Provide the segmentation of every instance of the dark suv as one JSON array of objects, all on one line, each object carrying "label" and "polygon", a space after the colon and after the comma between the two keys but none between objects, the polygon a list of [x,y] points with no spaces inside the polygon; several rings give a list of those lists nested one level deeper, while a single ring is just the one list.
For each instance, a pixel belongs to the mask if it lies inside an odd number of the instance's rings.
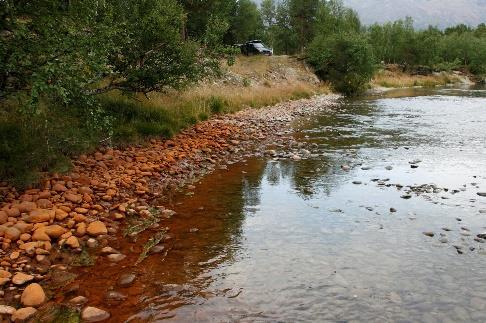
[{"label": "dark suv", "polygon": [[270,56],[273,55],[273,49],[270,49],[259,40],[251,40],[253,41],[249,41],[244,44],[240,45],[239,46],[241,50],[242,54],[249,56],[250,55],[266,55]]}]

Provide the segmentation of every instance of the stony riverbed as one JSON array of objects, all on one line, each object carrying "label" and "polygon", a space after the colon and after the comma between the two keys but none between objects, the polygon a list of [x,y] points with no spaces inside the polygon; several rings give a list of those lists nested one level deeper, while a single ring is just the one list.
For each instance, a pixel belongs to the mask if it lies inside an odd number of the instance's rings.
[{"label": "stony riverbed", "polygon": [[[163,204],[164,197],[184,189],[193,189],[192,182],[216,169],[223,169],[249,156],[262,155],[268,142],[284,147],[291,143],[289,124],[298,117],[326,109],[335,104],[338,97],[332,95],[287,103],[260,110],[247,110],[231,115],[222,116],[199,124],[183,132],[171,140],[153,140],[142,146],[133,146],[122,150],[105,148],[89,156],[80,156],[74,163],[74,171],[68,175],[55,175],[43,181],[40,188],[35,188],[20,192],[4,183],[0,183],[0,241],[1,245],[0,282],[1,289],[0,314],[3,318],[19,321],[35,315],[38,309],[49,309],[49,302],[64,292],[58,289],[75,280],[75,275],[71,273],[73,267],[93,266],[95,257],[100,256],[97,262],[124,263],[126,255],[111,247],[110,243],[119,239],[132,238],[149,228],[156,228],[175,213]],[[74,295],[67,303],[82,310],[82,317],[89,321],[105,319],[111,315],[106,311],[89,306],[89,298]],[[162,239],[161,234],[159,240],[151,240],[150,250],[141,251],[139,257],[140,263],[149,251],[157,250]]]}]

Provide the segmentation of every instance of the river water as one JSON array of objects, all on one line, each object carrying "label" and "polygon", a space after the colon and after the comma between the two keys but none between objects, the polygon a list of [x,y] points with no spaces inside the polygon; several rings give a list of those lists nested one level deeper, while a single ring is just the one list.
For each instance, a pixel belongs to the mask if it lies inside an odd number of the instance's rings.
[{"label": "river water", "polygon": [[111,310],[114,320],[145,321],[169,320],[186,322],[271,321],[290,322],[305,321],[358,322],[363,321],[386,322],[486,322],[486,244],[475,236],[486,231],[486,198],[476,193],[486,191],[486,91],[482,89],[445,89],[434,90],[398,90],[380,96],[344,101],[337,107],[297,121],[294,125],[294,136],[311,154],[301,160],[277,159],[251,159],[211,174],[197,184],[194,194],[175,198],[171,207],[178,212],[169,225],[174,238],[169,243],[166,257],[153,255],[145,261],[135,285],[126,291],[132,300]]}]

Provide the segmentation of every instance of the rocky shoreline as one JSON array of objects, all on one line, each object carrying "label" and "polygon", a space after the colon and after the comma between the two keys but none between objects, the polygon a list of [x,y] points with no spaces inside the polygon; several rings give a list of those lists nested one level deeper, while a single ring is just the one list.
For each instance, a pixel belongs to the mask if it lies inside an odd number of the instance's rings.
[{"label": "rocky shoreline", "polygon": [[[164,236],[171,228],[163,228],[163,219],[172,216],[174,212],[163,206],[164,197],[172,192],[184,189],[192,190],[192,182],[218,168],[223,168],[251,156],[276,155],[275,148],[287,146],[292,142],[290,125],[294,119],[334,106],[339,98],[336,94],[284,103],[258,110],[247,109],[232,115],[224,115],[196,125],[182,132],[170,140],[153,139],[142,146],[131,146],[124,149],[104,148],[89,156],[83,155],[73,162],[74,168],[69,175],[55,174],[41,183],[40,187],[20,192],[4,183],[0,183],[0,284],[0,318],[4,321],[22,322],[36,316],[50,306],[59,288],[74,280],[69,273],[74,266],[93,265],[91,255],[99,255],[104,261],[116,263],[124,260],[126,256],[109,246],[114,239],[119,239],[121,234],[126,237],[134,236],[149,228],[159,227],[160,234],[152,237],[145,246],[137,263],[141,263],[148,253],[163,249]],[[108,319],[111,315],[105,310],[89,306],[89,298],[78,294],[67,301],[67,305],[85,321],[94,322]],[[297,159],[301,156],[294,152],[290,158]],[[120,277],[125,280],[133,279],[129,277]]]}]

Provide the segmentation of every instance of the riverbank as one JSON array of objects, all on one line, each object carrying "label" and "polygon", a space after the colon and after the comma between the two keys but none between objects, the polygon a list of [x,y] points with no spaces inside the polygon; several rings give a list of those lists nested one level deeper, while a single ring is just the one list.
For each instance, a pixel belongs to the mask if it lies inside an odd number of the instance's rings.
[{"label": "riverbank", "polygon": [[93,97],[89,104],[81,103],[68,106],[60,105],[58,101],[50,102],[41,98],[35,114],[27,111],[28,102],[22,102],[22,95],[16,100],[3,100],[0,105],[0,182],[5,181],[19,188],[26,188],[36,184],[51,172],[66,173],[72,166],[70,160],[84,153],[92,153],[100,146],[123,147],[130,145],[142,144],[147,140],[153,138],[168,138],[197,123],[222,113],[232,113],[248,107],[257,108],[276,104],[280,102],[310,97],[314,95],[330,93],[329,87],[321,83],[302,61],[286,56],[255,56],[251,57],[237,57],[234,66],[222,65],[221,75],[215,75],[180,91],[153,92],[146,95],[136,94],[122,95],[118,90]]},{"label": "riverbank", "polygon": [[474,83],[468,76],[460,72],[436,72],[425,75],[407,73],[401,71],[396,67],[390,66],[385,69],[378,71],[373,78],[371,82],[371,87],[375,89],[411,88],[412,87],[427,87],[444,86],[454,84],[474,85]]},{"label": "riverbank", "polygon": [[[163,197],[186,186],[191,189],[191,183],[213,170],[238,161],[251,155],[276,154],[271,148],[278,144],[284,146],[292,143],[286,129],[295,118],[332,106],[338,97],[334,95],[328,95],[285,103],[260,110],[248,109],[234,114],[222,115],[196,125],[183,131],[170,140],[153,139],[145,145],[131,146],[124,149],[102,149],[90,155],[82,155],[73,162],[74,167],[70,175],[55,175],[43,181],[42,187],[22,192],[7,186],[0,187],[2,193],[0,237],[2,243],[0,276],[3,291],[1,312],[3,316],[16,318],[22,315],[29,315],[50,308],[49,299],[57,299],[66,292],[70,299],[61,299],[72,308],[72,315],[78,316],[81,309],[85,320],[91,315],[108,315],[104,313],[85,307],[91,303],[76,291],[58,290],[76,279],[70,270],[77,266],[98,266],[100,262],[111,262],[121,266],[142,262],[149,252],[161,247],[169,228],[162,229],[164,218],[173,216],[173,212],[163,206]],[[159,233],[147,239],[144,249],[137,254],[125,255],[109,246],[119,237],[133,238],[143,231],[157,227]],[[298,151],[289,157],[296,159],[301,158]]]}]

